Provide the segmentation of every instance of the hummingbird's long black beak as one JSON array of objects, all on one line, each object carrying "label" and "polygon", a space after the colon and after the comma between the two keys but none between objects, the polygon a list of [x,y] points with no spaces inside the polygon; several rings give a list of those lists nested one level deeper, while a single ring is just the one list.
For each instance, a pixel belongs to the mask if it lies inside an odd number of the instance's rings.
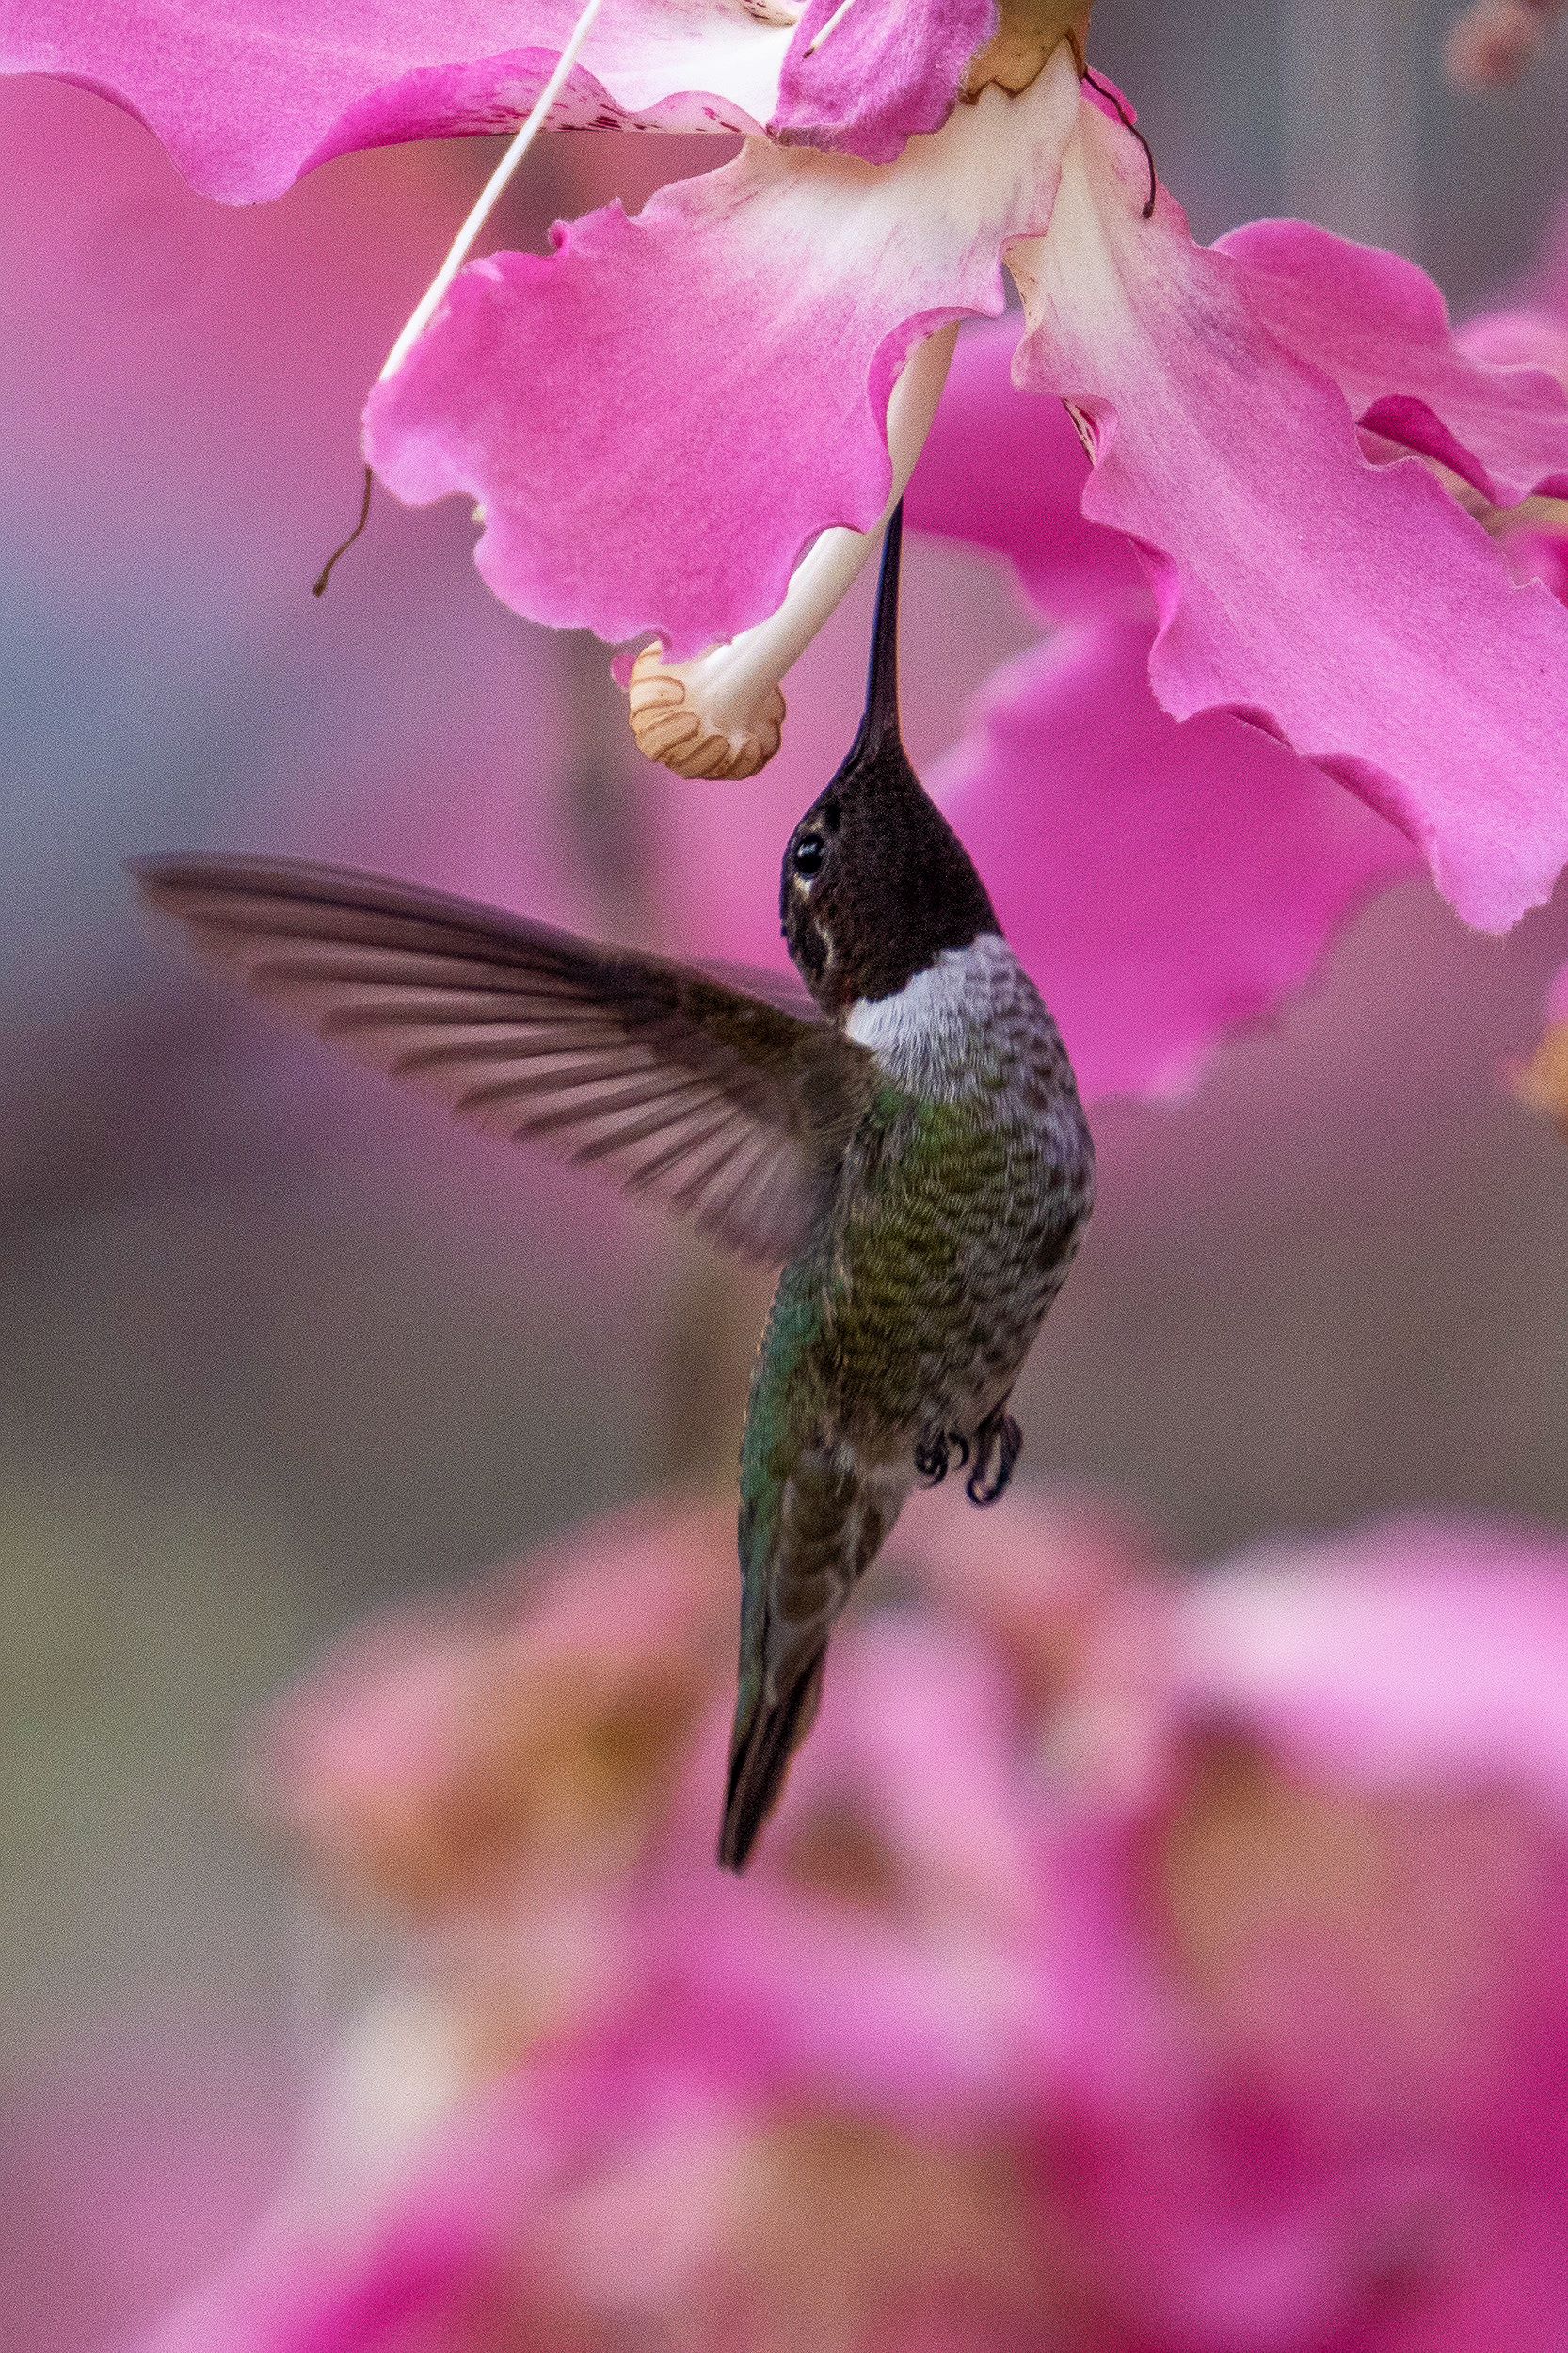
[{"label": "hummingbird's long black beak", "polygon": [[901,743],[898,681],[898,631],[903,521],[902,498],[887,524],[882,553],[863,718],[851,758],[869,759]]}]

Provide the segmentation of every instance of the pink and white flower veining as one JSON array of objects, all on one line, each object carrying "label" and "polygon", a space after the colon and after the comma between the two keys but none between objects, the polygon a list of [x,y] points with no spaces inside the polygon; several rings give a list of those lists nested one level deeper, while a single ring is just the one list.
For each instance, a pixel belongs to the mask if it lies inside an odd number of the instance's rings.
[{"label": "pink and white flower veining", "polygon": [[[1081,81],[1083,8],[981,9],[974,0],[814,0],[802,16],[772,0],[604,0],[551,120],[744,130],[746,149],[718,172],[665,189],[632,220],[613,206],[558,232],[554,252],[472,264],[367,410],[368,448],[385,480],[416,502],[457,491],[482,510],[481,567],[502,598],[541,619],[657,640],[644,742],[684,774],[751,773],[777,741],[777,677],[843,589],[917,453],[955,322],[1001,311],[1004,266],[1026,299],[1013,377],[1025,394],[1069,404],[1094,451],[1082,512],[1105,536],[1118,612],[1154,609],[1148,672],[1159,710],[1235,750],[1241,722],[1288,746],[1397,827],[1467,920],[1500,929],[1547,895],[1568,851],[1568,617],[1541,568],[1518,579],[1486,524],[1568,489],[1568,397],[1551,371],[1452,333],[1435,290],[1411,267],[1294,224],[1261,224],[1203,249],[1165,191],[1145,219],[1151,168],[1113,97]],[[559,0],[528,10],[529,41],[491,1],[356,0],[326,21],[318,0],[291,0],[262,39],[241,0],[199,0],[171,29],[120,0],[78,12],[49,1],[0,17],[0,66],[72,74],[141,112],[201,184],[231,197],[272,192],[325,155],[360,144],[517,121],[583,27]],[[1399,864],[1249,742],[1234,771],[1247,846],[1231,883],[1207,893],[1200,929],[1250,901],[1249,863],[1303,855],[1304,891],[1275,942],[1237,952],[1180,991],[1165,1032],[1112,1058],[1112,1083],[1167,1084],[1193,1063],[1211,1003],[1256,1011],[1311,962],[1312,939]],[[1048,723],[1055,691],[1132,661],[1127,633],[1097,645],[1098,672],[1034,665],[1026,687]],[[1210,773],[1207,758],[1146,713],[1136,758]],[[988,485],[970,463],[976,503],[1041,513],[1023,473]],[[988,69],[1022,25],[1037,27],[1020,72]],[[1030,778],[1024,728],[1008,750],[1011,802]],[[1177,824],[1224,855],[1223,832],[1201,808]],[[913,358],[930,377],[898,442]],[[1024,551],[1026,577],[1050,571],[1052,549]]]},{"label": "pink and white flower veining", "polygon": [[[935,782],[997,873],[998,906],[1059,1012],[1090,1094],[1178,1084],[1226,1031],[1274,1007],[1307,977],[1350,913],[1415,866],[1411,846],[1398,830],[1354,809],[1317,768],[1238,720],[1212,713],[1177,728],[1161,711],[1144,670],[1161,630],[1159,568],[1140,563],[1129,541],[1080,513],[1089,475],[1084,454],[1059,404],[1017,390],[1007,323],[966,334],[905,507],[914,526],[1005,556],[1055,637],[1000,674]],[[1536,582],[1568,604],[1568,504],[1550,490],[1513,503],[1525,482],[1556,483],[1540,433],[1542,388],[1568,382],[1568,348],[1549,263],[1535,302],[1489,312],[1453,332],[1431,283],[1405,264],[1294,223],[1269,223],[1224,238],[1218,250],[1245,264],[1260,312],[1302,352],[1319,337],[1357,415],[1365,456],[1382,468],[1414,449],[1484,526],[1514,582]],[[1389,398],[1388,353],[1397,328],[1410,357],[1406,396]],[[1527,669],[1515,692],[1535,692]]]}]

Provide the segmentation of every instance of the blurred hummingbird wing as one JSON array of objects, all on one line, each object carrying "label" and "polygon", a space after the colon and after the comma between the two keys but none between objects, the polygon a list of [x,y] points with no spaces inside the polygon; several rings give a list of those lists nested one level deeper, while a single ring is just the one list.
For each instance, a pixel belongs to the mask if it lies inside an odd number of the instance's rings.
[{"label": "blurred hummingbird wing", "polygon": [[770,968],[714,959],[705,960],[696,968],[707,977],[808,1022],[821,1022],[820,1012],[807,988],[792,970],[788,972]]},{"label": "blurred hummingbird wing", "polygon": [[172,856],[141,861],[133,871],[150,904],[184,921],[199,952],[299,1023],[341,1044],[360,1059],[438,1099],[469,1123],[512,1141],[536,1140],[569,1160],[603,1166],[630,1192],[649,1194],[741,1256],[776,1263],[792,1254],[824,1196],[868,1082],[870,1057],[815,1015],[789,1011],[695,968],[592,942],[450,896],[329,867],[240,857]]}]

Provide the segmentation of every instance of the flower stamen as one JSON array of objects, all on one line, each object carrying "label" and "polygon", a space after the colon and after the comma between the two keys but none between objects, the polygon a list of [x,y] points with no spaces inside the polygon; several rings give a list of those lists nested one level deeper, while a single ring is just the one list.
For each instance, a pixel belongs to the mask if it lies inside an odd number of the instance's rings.
[{"label": "flower stamen", "polygon": [[756,774],[777,751],[786,709],[779,682],[824,626],[877,547],[927,438],[947,376],[957,335],[956,321],[931,335],[915,349],[892,391],[887,416],[892,480],[884,515],[870,533],[837,526],[822,533],[795,569],[780,605],[768,619],[687,662],[669,662],[657,640],[637,657],[630,685],[630,717],[633,734],[644,755],[690,778],[743,779]]},{"label": "flower stamen", "polygon": [[587,0],[552,72],[462,226],[442,264],[395,342],[377,378],[383,383],[395,375],[430,322],[488,218],[527,153],[570,74],[603,1]]}]

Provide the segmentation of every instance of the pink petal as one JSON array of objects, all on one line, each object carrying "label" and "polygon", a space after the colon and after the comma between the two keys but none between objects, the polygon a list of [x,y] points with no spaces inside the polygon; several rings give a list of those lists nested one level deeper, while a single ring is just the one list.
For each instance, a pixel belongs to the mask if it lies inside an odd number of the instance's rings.
[{"label": "pink petal", "polygon": [[1507,310],[1488,312],[1466,323],[1457,336],[1464,350],[1491,368],[1545,370],[1561,385],[1568,386],[1568,311],[1560,316],[1548,310]]},{"label": "pink petal", "polygon": [[1233,256],[1197,248],[1168,198],[1152,223],[1141,219],[1144,160],[1130,136],[1087,107],[1065,162],[1051,235],[1016,260],[1031,326],[1020,370],[1026,383],[1068,397],[1094,421],[1101,456],[1085,495],[1085,511],[1129,533],[1146,552],[1163,621],[1150,668],[1156,694],[1176,717],[1224,709],[1253,717],[1393,819],[1424,850],[1440,888],[1467,920],[1499,930],[1546,897],[1568,851],[1568,615],[1538,586],[1514,587],[1488,538],[1419,465],[1368,466],[1337,388],[1276,341],[1254,303],[1252,271]]},{"label": "pink petal", "polygon": [[1366,898],[1410,870],[1413,857],[1401,836],[1356,806],[1285,746],[1240,720],[1214,711],[1179,725],[1157,706],[1146,679],[1153,623],[1112,619],[1061,635],[1000,672],[971,729],[932,780],[990,881],[1002,924],[1060,1020],[1086,1095],[1168,1093],[1191,1081],[1207,1052],[1233,1030],[1269,1016],[1309,978],[1332,939]]},{"label": "pink petal", "polygon": [[1362,1783],[1405,1785],[1429,1780],[1489,1787],[1502,1780],[1528,1786],[1568,1822],[1568,1545],[1495,1522],[1409,1520],[1380,1524],[1333,1546],[1270,1546],[1193,1585],[1183,1615],[1182,1701],[1196,1715],[1229,1715],[1264,1729],[1305,1765]]},{"label": "pink petal", "polygon": [[367,409],[367,447],[382,478],[413,504],[459,491],[483,503],[486,527],[476,560],[490,586],[518,612],[560,626],[585,625],[611,641],[651,628],[678,658],[731,635],[775,610],[804,547],[827,525],[871,526],[888,494],[886,403],[911,345],[949,318],[1001,309],[1000,247],[1048,221],[1063,143],[1076,111],[1076,77],[1048,72],[1017,102],[990,91],[888,167],[756,143],[726,169],[662,190],[633,220],[615,205],[558,232],[552,258],[508,255],[471,267],[455,284],[449,307]]},{"label": "pink petal", "polygon": [[1154,616],[1153,599],[1133,548],[1121,534],[1083,517],[1081,502],[1090,466],[1081,441],[1061,400],[1015,388],[1012,373],[1019,338],[1016,317],[976,323],[961,335],[936,419],[905,496],[905,519],[913,528],[993,550],[1012,559],[1032,600],[1054,620],[1080,619],[1088,611]]},{"label": "pink petal", "polygon": [[1568,490],[1568,393],[1549,368],[1485,352],[1473,333],[1456,337],[1441,292],[1423,272],[1400,257],[1351,243],[1307,223],[1274,221],[1251,224],[1220,240],[1217,248],[1246,267],[1245,296],[1256,317],[1300,359],[1334,377],[1360,424],[1452,468],[1495,504],[1508,506],[1536,490]]},{"label": "pink petal", "polygon": [[[872,164],[892,161],[910,136],[936,130],[948,118],[972,56],[993,32],[997,19],[995,0],[852,0],[848,12],[836,23],[841,0],[810,0],[784,65],[776,111],[769,127],[778,138],[851,152]],[[832,29],[815,49],[812,45],[831,24]]]},{"label": "pink petal", "polygon": [[[521,118],[549,76],[580,15],[580,0],[185,0],[178,8],[150,7],[145,0],[26,0],[0,26],[0,72],[53,73],[109,95],[149,124],[181,170],[204,193],[235,202],[279,196],[311,167],[345,151],[413,138],[508,130]],[[693,8],[681,0],[608,0],[551,121],[599,128],[623,123],[671,131],[759,130],[772,113],[791,27],[763,22],[737,0]]]}]

